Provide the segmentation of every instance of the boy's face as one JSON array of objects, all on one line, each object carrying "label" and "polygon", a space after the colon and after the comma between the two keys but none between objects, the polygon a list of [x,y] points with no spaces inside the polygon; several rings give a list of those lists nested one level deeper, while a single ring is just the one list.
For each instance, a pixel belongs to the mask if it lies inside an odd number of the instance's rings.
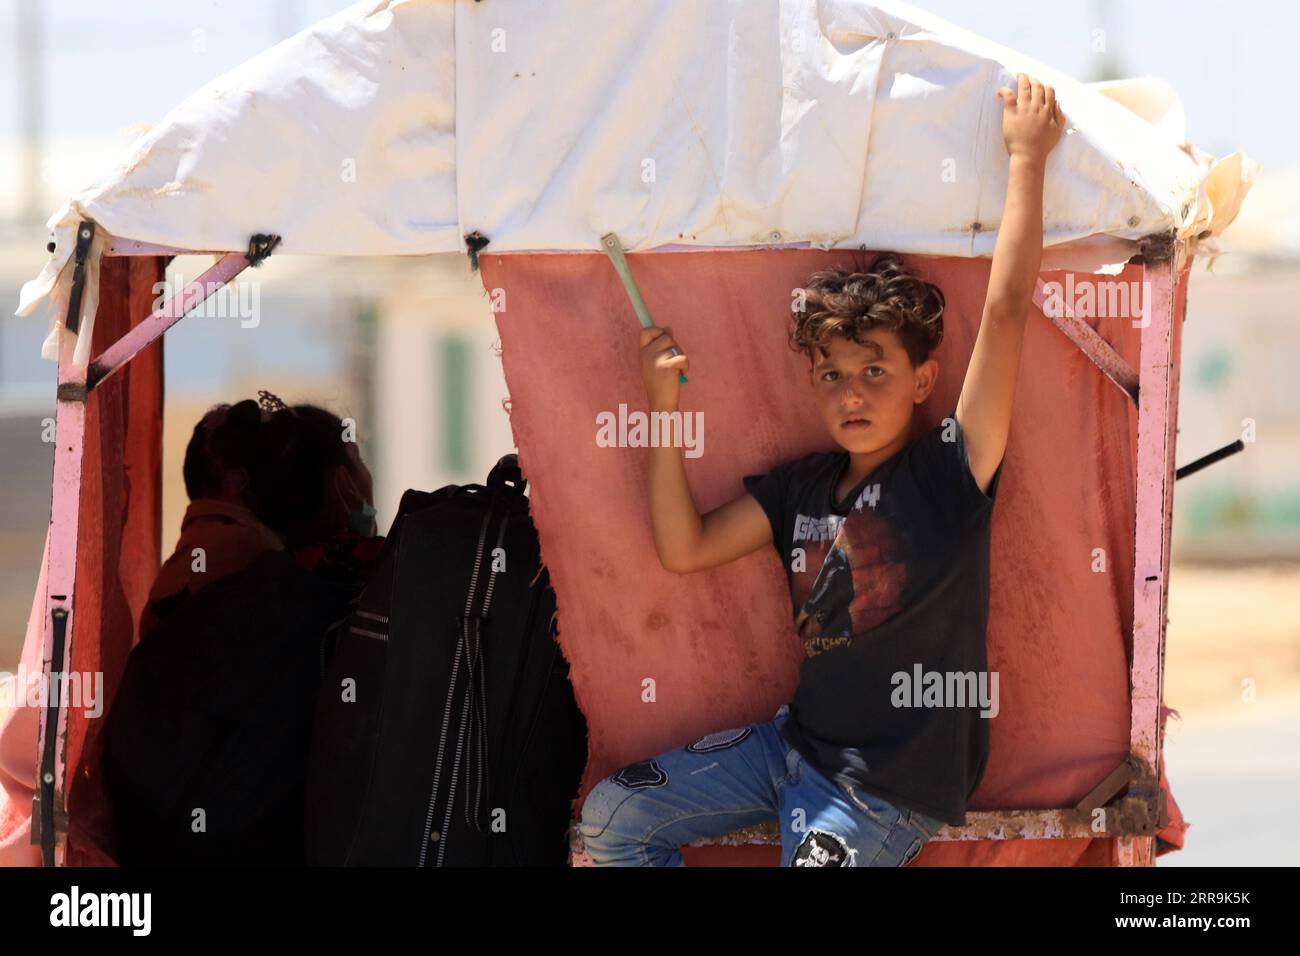
[{"label": "boy's face", "polygon": [[815,349],[810,379],[822,417],[835,440],[850,453],[869,453],[884,448],[909,431],[914,407],[928,397],[936,382],[938,363],[932,358],[914,367],[896,332],[877,328],[864,337],[865,346],[840,335],[832,336],[824,353]]}]

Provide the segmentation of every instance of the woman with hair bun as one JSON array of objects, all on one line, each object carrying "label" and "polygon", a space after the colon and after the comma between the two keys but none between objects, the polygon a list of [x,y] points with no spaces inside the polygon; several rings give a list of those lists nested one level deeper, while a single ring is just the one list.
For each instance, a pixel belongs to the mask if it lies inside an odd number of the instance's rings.
[{"label": "woman with hair bun", "polygon": [[183,475],[189,504],[182,519],[180,536],[172,555],[164,562],[151,589],[140,625],[141,637],[151,631],[168,611],[212,582],[243,569],[263,553],[284,550],[283,538],[257,517],[251,485],[263,444],[258,435],[268,414],[254,400],[245,400],[233,405],[223,404],[212,407],[194,427],[184,458]]},{"label": "woman with hair bun", "polygon": [[311,727],[330,635],[345,623],[382,550],[383,540],[375,536],[371,478],[342,419],[311,404],[290,406],[264,391],[259,402],[242,402],[204,418],[186,460],[187,489],[200,508],[194,509],[171,563],[190,560],[191,545],[217,547],[222,560],[204,572],[173,572],[185,584],[131,653],[106,722],[105,778],[114,807],[114,856],[121,865],[216,866],[300,865],[305,861],[304,814]]}]

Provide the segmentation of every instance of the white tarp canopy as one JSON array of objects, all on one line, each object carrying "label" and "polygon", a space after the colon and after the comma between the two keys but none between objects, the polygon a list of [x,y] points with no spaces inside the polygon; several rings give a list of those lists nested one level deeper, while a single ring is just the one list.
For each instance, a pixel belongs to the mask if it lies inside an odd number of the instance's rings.
[{"label": "white tarp canopy", "polygon": [[[1055,86],[1069,129],[1049,158],[1045,190],[1045,265],[1095,270],[1128,260],[1142,237],[1171,233],[1190,240],[1216,234],[1232,220],[1257,167],[1240,153],[1218,161],[1187,144],[1181,106],[1169,85],[1150,79],[1087,85],[903,3],[827,0],[368,0],[315,25],[207,84],[139,138],[122,162],[66,202],[50,221],[57,246],[41,275],[24,286],[19,315],[48,302],[60,327],[70,288],[75,227],[85,217],[98,224],[82,311],[85,331],[95,313],[99,256],[114,237],[198,252],[244,250],[255,232],[280,235],[280,254],[366,255],[462,253],[469,232],[487,236],[490,251],[598,251],[600,235],[614,230],[628,250],[806,244],[968,257],[992,254],[1008,173],[996,90],[1026,71]],[[76,361],[87,362],[89,335],[82,335]],[[57,354],[55,329],[45,354]]]}]

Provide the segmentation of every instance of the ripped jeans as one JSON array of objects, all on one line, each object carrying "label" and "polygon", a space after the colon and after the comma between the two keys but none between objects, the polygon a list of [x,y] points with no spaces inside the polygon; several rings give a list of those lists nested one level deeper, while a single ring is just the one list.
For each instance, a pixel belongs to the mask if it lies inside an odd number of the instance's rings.
[{"label": "ripped jeans", "polygon": [[625,767],[600,781],[586,797],[578,830],[596,866],[684,866],[680,847],[702,838],[720,836],[739,828],[777,819],[781,826],[782,866],[906,866],[944,823],[919,812],[897,808],[875,796],[835,784],[814,768],[779,735],[790,708],[785,704],[771,721],[711,734],[688,745]]}]

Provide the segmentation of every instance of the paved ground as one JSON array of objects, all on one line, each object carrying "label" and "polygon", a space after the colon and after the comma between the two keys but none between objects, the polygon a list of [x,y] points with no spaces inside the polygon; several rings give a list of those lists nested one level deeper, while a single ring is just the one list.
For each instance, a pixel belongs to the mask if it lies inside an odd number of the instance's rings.
[{"label": "paved ground", "polygon": [[1295,865],[1300,858],[1300,835],[1292,824],[1300,810],[1300,566],[1279,565],[1238,568],[1175,566],[1170,575],[1169,625],[1166,649],[1165,702],[1183,715],[1167,724],[1165,755],[1170,786],[1189,824],[1185,850],[1161,857],[1158,865]]},{"label": "paved ground", "polygon": [[1184,850],[1160,857],[1159,866],[1215,866],[1232,865],[1295,866],[1300,857],[1300,837],[1295,826],[1300,805],[1300,696],[1263,701],[1210,715],[1187,717],[1183,722],[1169,721],[1165,751],[1168,779],[1186,819],[1190,822]]}]

